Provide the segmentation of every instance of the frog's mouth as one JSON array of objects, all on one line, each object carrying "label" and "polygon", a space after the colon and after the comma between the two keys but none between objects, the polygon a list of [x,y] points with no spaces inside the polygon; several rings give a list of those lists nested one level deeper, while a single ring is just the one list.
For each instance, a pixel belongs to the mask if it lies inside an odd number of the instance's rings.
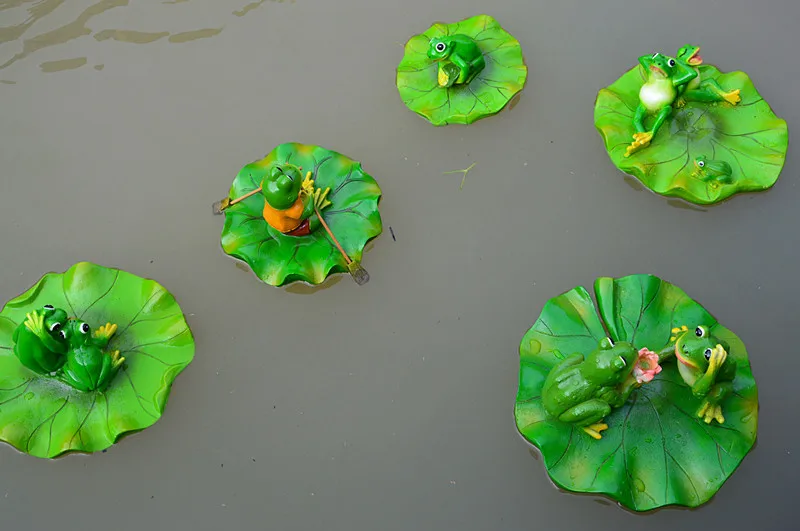
[{"label": "frog's mouth", "polygon": [[650,65],[650,70],[657,75],[666,78],[667,76],[666,72],[661,68],[653,64],[654,65]]},{"label": "frog's mouth", "polygon": [[702,64],[703,64],[703,59],[699,54],[700,48],[698,47],[687,60],[687,63],[692,66],[698,66]]}]

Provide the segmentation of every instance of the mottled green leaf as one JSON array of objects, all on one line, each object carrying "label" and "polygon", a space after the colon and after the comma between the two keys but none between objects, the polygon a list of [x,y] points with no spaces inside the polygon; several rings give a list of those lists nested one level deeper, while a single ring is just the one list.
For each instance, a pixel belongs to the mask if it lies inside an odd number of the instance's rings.
[{"label": "mottled green leaf", "polygon": [[[697,506],[708,501],[732,473],[755,443],[758,408],[757,390],[743,343],[679,288],[650,275],[634,275],[619,279],[599,278],[595,286],[600,319],[587,291],[579,287],[550,300],[520,344],[520,384],[515,411],[518,429],[525,438],[540,449],[549,475],[558,486],[571,491],[604,494],[633,510],[644,511],[668,505]],[[730,344],[730,357],[738,362],[733,394],[722,402],[726,423],[707,425],[694,415],[700,403],[681,379],[673,361],[665,362],[662,372],[651,382],[636,390],[624,406],[613,411],[605,420],[609,427],[599,441],[590,438],[581,430],[548,417],[541,404],[541,387],[548,373],[561,357],[577,352],[589,354],[605,335],[657,351],[668,343],[672,327],[684,324],[691,326],[703,323],[709,325],[712,333]]]},{"label": "mottled green leaf", "polygon": [[[486,15],[480,15],[452,24],[436,23],[423,34],[412,37],[405,46],[405,54],[398,67],[396,82],[401,98],[408,108],[424,117],[437,126],[455,123],[469,124],[500,111],[523,89],[528,74],[519,42],[502,28],[496,20]],[[463,33],[474,39],[483,53],[487,67],[468,85],[455,85],[449,88],[439,87],[437,78],[438,64],[426,56],[431,38]]]},{"label": "mottled green leaf", "polygon": [[[726,90],[740,89],[741,102],[737,104],[689,102],[686,106],[675,110],[656,135],[650,146],[626,158],[624,154],[634,132],[633,117],[639,102],[638,93],[644,81],[638,67],[630,70],[608,87],[599,91],[595,107],[594,119],[612,161],[621,171],[633,175],[654,192],[667,196],[678,197],[696,204],[713,204],[724,200],[737,193],[767,190],[775,184],[784,165],[788,143],[787,123],[776,116],[758,92],[749,77],[743,72],[722,73],[711,65],[702,65],[699,72],[703,79],[714,79]],[[701,155],[710,159],[728,162],[732,168],[733,183],[704,182],[694,174],[694,159]]]},{"label": "mottled green leaf", "polygon": [[[194,353],[194,340],[180,308],[172,296],[155,281],[141,278],[126,272],[84,262],[75,265],[63,274],[49,273],[24,294],[8,302],[0,313],[0,440],[36,457],[52,458],[68,452],[95,452],[109,447],[126,434],[147,428],[157,421],[163,412],[172,383],[176,377],[192,360]],[[33,373],[20,364],[13,352],[12,334],[17,325],[25,320],[26,313],[41,308],[47,303],[65,309],[71,316],[83,319],[95,328],[108,322],[117,324],[119,328],[109,344],[108,350],[118,349],[127,361],[104,392],[82,392],[51,378]]]},{"label": "mottled green leaf", "polygon": [[[363,170],[360,163],[338,153],[316,146],[288,142],[279,146],[263,159],[247,165],[240,171],[233,183],[229,196],[232,200],[258,188],[268,168],[276,162],[289,162],[312,172],[316,188],[331,188],[328,198],[332,204],[322,211],[323,217],[349,257],[360,262],[366,244],[382,232],[382,224],[378,206],[382,193],[375,180]],[[259,193],[225,210],[226,217],[221,239],[223,250],[228,254],[246,262],[261,280],[278,287],[298,280],[318,285],[331,274],[348,272],[346,262],[322,227],[306,236],[287,236],[271,228],[263,218],[264,199]]]}]

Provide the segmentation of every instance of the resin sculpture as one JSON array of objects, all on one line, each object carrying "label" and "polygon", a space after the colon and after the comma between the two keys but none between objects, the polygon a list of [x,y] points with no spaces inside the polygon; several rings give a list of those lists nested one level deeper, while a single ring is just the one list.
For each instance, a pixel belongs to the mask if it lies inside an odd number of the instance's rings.
[{"label": "resin sculpture", "polygon": [[659,194],[680,198],[696,204],[712,204],[722,201],[739,192],[758,191],[770,188],[776,181],[784,164],[788,141],[787,123],[776,116],[756,90],[748,76],[741,72],[724,73],[704,63],[698,46],[684,45],[674,57],[658,53],[639,57],[640,67],[630,70],[610,86],[599,92],[595,108],[595,125],[602,136],[610,158],[620,170],[636,177],[649,188]]},{"label": "resin sculpture", "polygon": [[93,452],[106,449],[126,434],[147,428],[157,421],[163,412],[173,380],[193,359],[194,341],[180,308],[171,295],[156,282],[140,278],[129,273],[84,262],[77,264],[63,274],[49,273],[27,292],[6,304],[0,313],[0,440],[36,457],[52,458],[68,452]]},{"label": "resin sculpture", "polygon": [[310,145],[288,143],[279,146],[263,159],[247,165],[239,172],[226,199],[217,207],[226,217],[221,239],[223,250],[228,254],[247,263],[261,280],[276,287],[297,281],[318,285],[334,273],[349,272],[358,284],[365,284],[370,277],[359,263],[366,243],[381,234],[382,226],[378,207],[381,191],[374,179],[363,171],[360,163],[333,151]]},{"label": "resin sculpture", "polygon": [[574,492],[603,494],[638,512],[670,505],[697,506],[709,501],[753,446],[756,438],[758,409],[757,389],[743,343],[679,288],[651,275],[635,275],[617,279],[601,278],[595,282],[596,307],[586,289],[579,287],[550,300],[520,344],[520,383],[514,415],[521,435],[540,450],[549,476],[558,487]]},{"label": "resin sculpture", "polygon": [[491,16],[481,15],[452,24],[436,23],[423,34],[412,37],[405,46],[405,54],[397,69],[397,85],[401,98],[408,108],[424,117],[436,126],[454,123],[468,124],[487,116],[494,115],[506,107],[525,85],[527,70],[519,42],[504,30]]}]

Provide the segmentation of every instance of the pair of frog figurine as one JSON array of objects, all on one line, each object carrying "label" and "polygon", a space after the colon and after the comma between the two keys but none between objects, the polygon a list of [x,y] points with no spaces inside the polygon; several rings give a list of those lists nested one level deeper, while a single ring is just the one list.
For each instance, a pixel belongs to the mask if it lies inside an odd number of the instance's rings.
[{"label": "pair of frog figurine", "polygon": [[[632,375],[640,353],[628,342],[613,342],[609,337],[601,340],[598,348],[587,356],[577,353],[567,357],[554,366],[548,374],[542,387],[542,402],[546,412],[553,418],[580,428],[594,439],[602,439],[602,432],[609,427],[602,421],[613,409],[623,406],[633,391],[643,384]],[[725,421],[720,404],[731,391],[736,371],[736,362],[727,355],[729,347],[722,341],[712,336],[706,326],[698,326],[693,330],[683,326],[672,330],[673,334],[667,346],[657,353],[659,363],[674,356],[677,361],[678,371],[685,384],[690,387],[693,395],[702,401],[696,414],[708,424],[715,420],[721,424]]]},{"label": "pair of frog figurine", "polygon": [[34,310],[26,315],[26,320],[19,325],[13,333],[14,353],[22,364],[29,369],[39,374],[51,376],[83,392],[103,391],[115,376],[125,360],[118,350],[106,351],[109,342],[117,329],[117,324],[107,323],[93,332],[89,324],[79,319],[69,318],[67,312],[46,304],[41,310]]},{"label": "pair of frog figurine", "polygon": [[[699,53],[700,47],[688,43],[680,49],[674,58],[658,53],[640,57],[639,62],[645,71],[646,78],[639,92],[639,103],[633,119],[633,124],[636,131],[633,135],[633,142],[627,147],[625,155],[627,157],[649,146],[654,137],[675,108],[684,107],[688,101],[707,103],[727,103],[736,106],[741,100],[739,89],[726,91],[713,79],[704,79],[699,68],[704,62]],[[726,162],[709,160],[703,155],[694,160],[695,169],[694,176],[704,181],[713,181],[724,183],[732,182],[730,165]],[[653,115],[655,119],[649,129],[645,125],[645,119]]]}]

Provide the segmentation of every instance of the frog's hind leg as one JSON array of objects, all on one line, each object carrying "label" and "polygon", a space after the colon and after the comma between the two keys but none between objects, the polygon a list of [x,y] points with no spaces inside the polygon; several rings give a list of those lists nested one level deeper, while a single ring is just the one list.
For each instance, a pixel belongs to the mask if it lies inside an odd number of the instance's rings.
[{"label": "frog's hind leg", "polygon": [[608,428],[607,424],[601,422],[611,411],[610,405],[604,401],[597,399],[592,399],[579,404],[569,409],[559,416],[559,420],[579,426],[589,435],[595,439],[600,440],[602,436],[600,432]]}]

